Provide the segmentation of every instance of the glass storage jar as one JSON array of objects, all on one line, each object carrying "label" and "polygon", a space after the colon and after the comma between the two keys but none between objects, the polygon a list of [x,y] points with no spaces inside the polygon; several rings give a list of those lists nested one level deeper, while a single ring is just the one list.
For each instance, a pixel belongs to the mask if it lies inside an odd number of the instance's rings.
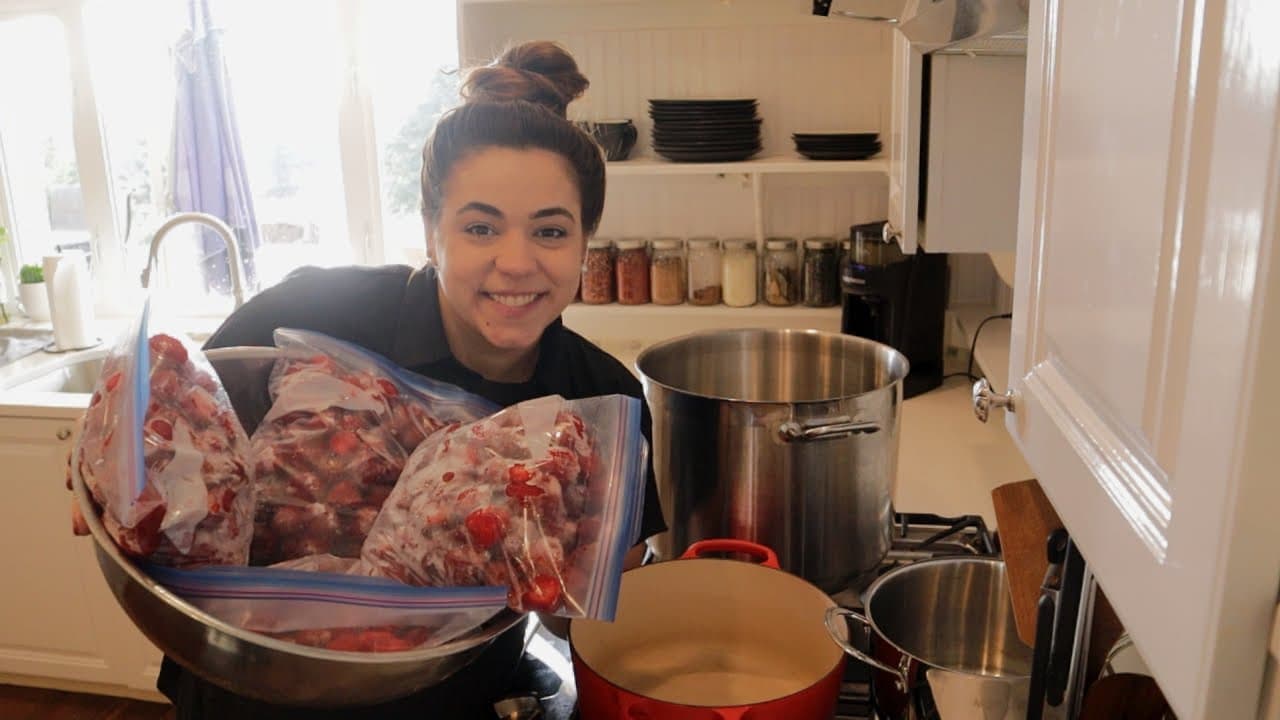
[{"label": "glass storage jar", "polygon": [[656,304],[667,305],[676,305],[684,302],[686,293],[686,280],[685,259],[683,249],[683,241],[677,238],[658,238],[652,241],[652,249],[650,275],[651,285],[651,301]]},{"label": "glass storage jar", "polygon": [[838,245],[833,237],[815,237],[804,240],[804,255],[802,275],[802,296],[804,305],[812,307],[824,307],[836,305],[839,300],[839,270]]},{"label": "glass storage jar", "polygon": [[765,244],[765,253],[763,259],[763,286],[762,293],[765,304],[775,306],[790,306],[797,302],[799,294],[799,260],[796,241],[792,238],[768,238]]},{"label": "glass storage jar", "polygon": [[735,307],[743,307],[755,304],[758,297],[757,283],[758,271],[758,261],[755,241],[751,239],[738,238],[725,240],[722,262],[723,304]]},{"label": "glass storage jar", "polygon": [[615,245],[617,250],[615,259],[617,284],[616,291],[617,303],[628,305],[644,304],[650,302],[650,280],[649,275],[650,263],[645,240],[638,238],[624,238],[616,241]]},{"label": "glass storage jar", "polygon": [[587,304],[605,304],[614,302],[616,297],[615,288],[615,269],[613,243],[610,239],[594,238],[588,241],[581,284],[581,300]]},{"label": "glass storage jar", "polygon": [[701,306],[714,305],[721,303],[722,287],[721,275],[722,269],[720,242],[716,237],[697,237],[689,239],[687,257],[688,279],[688,304]]}]

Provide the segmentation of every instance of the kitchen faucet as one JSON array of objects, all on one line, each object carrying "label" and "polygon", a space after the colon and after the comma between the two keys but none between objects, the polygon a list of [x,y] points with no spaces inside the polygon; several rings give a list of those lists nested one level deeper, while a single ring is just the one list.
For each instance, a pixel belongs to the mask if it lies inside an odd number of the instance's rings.
[{"label": "kitchen faucet", "polygon": [[245,301],[244,290],[245,282],[244,271],[239,248],[231,228],[214,215],[198,212],[180,212],[169,217],[161,224],[152,237],[147,264],[141,276],[142,287],[147,288],[153,268],[157,261],[159,248],[164,237],[176,226],[187,223],[200,223],[212,228],[222,239],[227,247],[227,255],[230,272],[235,309],[241,307]]}]

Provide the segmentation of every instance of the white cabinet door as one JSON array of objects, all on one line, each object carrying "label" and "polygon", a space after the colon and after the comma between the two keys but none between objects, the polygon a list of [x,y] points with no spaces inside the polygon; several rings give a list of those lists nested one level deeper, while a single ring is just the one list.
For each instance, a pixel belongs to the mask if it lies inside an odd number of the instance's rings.
[{"label": "white cabinet door", "polygon": [[930,55],[928,146],[924,220],[918,223],[917,242],[930,252],[967,253],[1008,252],[1015,250],[1018,204],[1026,57],[1020,55],[941,53]]},{"label": "white cabinet door", "polygon": [[1277,252],[1277,208],[1280,192],[1278,5],[1272,0],[1187,1],[1037,0],[1032,3],[1011,370],[1015,407],[1006,422],[1181,720],[1255,717],[1280,577],[1280,482],[1276,482],[1280,423],[1280,267]]},{"label": "white cabinet door", "polygon": [[72,496],[62,482],[73,424],[71,420],[0,417],[0,491],[5,499],[0,506],[0,573],[5,591],[0,593],[0,672],[146,690],[153,689],[159,653],[134,627],[111,594],[94,560],[91,539],[72,536],[69,511]]},{"label": "white cabinet door", "polygon": [[888,215],[889,231],[898,235],[901,248],[908,253],[914,253],[917,247],[918,189],[918,170],[920,154],[921,107],[923,55],[919,49],[914,49],[901,32],[893,32],[892,37],[892,68],[891,107],[888,146],[889,185],[888,200]]}]

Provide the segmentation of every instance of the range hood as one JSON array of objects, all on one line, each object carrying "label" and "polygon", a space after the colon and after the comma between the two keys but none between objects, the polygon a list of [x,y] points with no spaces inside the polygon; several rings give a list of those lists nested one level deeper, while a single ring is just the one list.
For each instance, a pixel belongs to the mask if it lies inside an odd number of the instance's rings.
[{"label": "range hood", "polygon": [[818,15],[892,24],[910,41],[928,51],[959,44],[968,44],[995,36],[1025,35],[1027,25],[1029,0],[905,0],[897,13],[878,13],[872,9],[878,4],[867,0],[813,0],[813,14]]}]

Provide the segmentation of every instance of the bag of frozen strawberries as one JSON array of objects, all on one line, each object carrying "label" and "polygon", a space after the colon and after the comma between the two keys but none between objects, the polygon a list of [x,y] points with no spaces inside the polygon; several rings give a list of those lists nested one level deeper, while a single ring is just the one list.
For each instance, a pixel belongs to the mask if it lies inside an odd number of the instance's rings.
[{"label": "bag of frozen strawberries", "polygon": [[78,471],[102,512],[103,526],[125,553],[167,566],[242,565],[247,562],[253,526],[253,485],[247,468],[248,439],[215,372],[197,347],[181,334],[154,330],[148,300],[137,320],[108,355],[85,416],[83,429],[73,456]]},{"label": "bag of frozen strawberries", "polygon": [[371,351],[316,332],[280,328],[275,333],[275,343],[282,353],[272,369],[268,390],[273,404],[250,439],[258,502],[251,558],[253,565],[266,565],[318,554],[358,558],[362,544],[411,453],[428,436],[447,425],[468,422],[495,412],[497,407],[454,386],[412,374]]},{"label": "bag of frozen strawberries", "polygon": [[373,571],[412,585],[439,586],[507,585],[509,606],[518,611],[538,611],[565,616],[612,620],[624,555],[637,539],[648,449],[640,430],[640,400],[619,394],[575,400],[550,396],[521,403],[469,424],[443,430],[427,439],[414,453],[365,542],[361,556]]}]

